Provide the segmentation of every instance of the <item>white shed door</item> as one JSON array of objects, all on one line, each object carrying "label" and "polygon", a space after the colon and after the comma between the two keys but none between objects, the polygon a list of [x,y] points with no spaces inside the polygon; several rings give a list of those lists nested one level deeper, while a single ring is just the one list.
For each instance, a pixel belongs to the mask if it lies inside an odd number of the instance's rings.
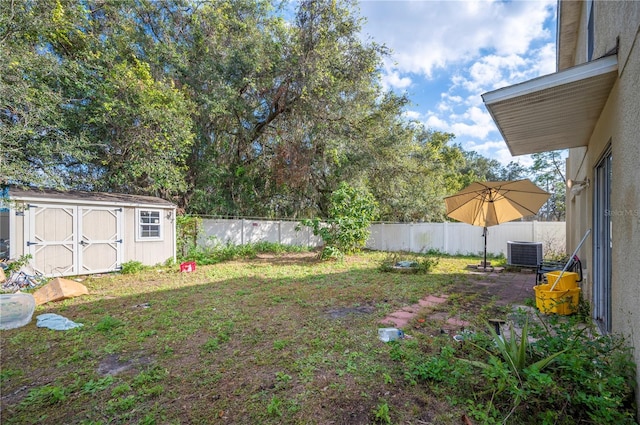
[{"label": "white shed door", "polygon": [[122,209],[80,207],[78,217],[79,238],[78,261],[79,267],[78,274],[85,274],[116,271],[121,263],[121,249],[122,245],[121,226]]},{"label": "white shed door", "polygon": [[122,210],[113,208],[64,206],[39,204],[30,206],[26,212],[29,218],[25,227],[27,252],[32,255],[32,264],[37,271],[49,276],[59,276],[105,272],[117,270],[121,263],[122,241],[121,232]]},{"label": "white shed door", "polygon": [[31,263],[37,271],[46,275],[67,275],[75,273],[76,241],[75,233],[76,225],[76,207],[69,207],[38,205],[30,205],[25,214],[28,214],[27,226],[25,226],[27,251],[32,257]]}]

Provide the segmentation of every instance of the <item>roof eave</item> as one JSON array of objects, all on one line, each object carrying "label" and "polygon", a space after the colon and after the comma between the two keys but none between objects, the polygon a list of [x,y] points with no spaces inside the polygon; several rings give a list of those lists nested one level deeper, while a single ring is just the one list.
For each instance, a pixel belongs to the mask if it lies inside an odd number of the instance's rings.
[{"label": "roof eave", "polygon": [[568,148],[587,145],[590,135],[602,111],[617,77],[617,56],[611,55],[587,63],[521,83],[495,90],[482,95],[484,103],[497,126],[512,155],[520,155]]}]

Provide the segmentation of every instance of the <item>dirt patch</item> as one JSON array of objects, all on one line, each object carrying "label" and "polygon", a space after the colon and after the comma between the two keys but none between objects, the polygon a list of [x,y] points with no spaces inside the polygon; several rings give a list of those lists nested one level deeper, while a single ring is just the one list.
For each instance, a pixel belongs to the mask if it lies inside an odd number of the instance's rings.
[{"label": "dirt patch", "polygon": [[362,315],[371,314],[375,312],[375,308],[372,306],[360,306],[356,307],[352,307],[338,308],[327,310],[326,313],[331,319],[336,319],[343,318],[347,316],[352,314],[357,315]]},{"label": "dirt patch", "polygon": [[97,370],[100,375],[117,375],[139,366],[145,366],[151,364],[152,360],[150,357],[146,356],[137,357],[137,358],[122,359],[119,354],[111,354],[101,361]]}]

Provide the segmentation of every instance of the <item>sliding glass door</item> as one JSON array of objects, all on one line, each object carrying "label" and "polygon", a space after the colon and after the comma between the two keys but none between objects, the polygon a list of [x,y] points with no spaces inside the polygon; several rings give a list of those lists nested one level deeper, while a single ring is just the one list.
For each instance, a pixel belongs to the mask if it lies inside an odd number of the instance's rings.
[{"label": "sliding glass door", "polygon": [[612,155],[609,149],[595,168],[594,201],[594,220],[593,251],[594,255],[593,262],[593,311],[594,319],[602,332],[607,333],[611,331],[611,286],[612,264],[612,223],[611,219],[612,213],[611,207],[612,161]]}]

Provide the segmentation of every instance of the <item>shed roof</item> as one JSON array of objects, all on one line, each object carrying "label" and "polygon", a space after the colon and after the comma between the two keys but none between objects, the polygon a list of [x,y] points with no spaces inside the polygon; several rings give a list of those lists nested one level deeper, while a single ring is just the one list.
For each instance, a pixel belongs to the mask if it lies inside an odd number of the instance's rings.
[{"label": "shed roof", "polygon": [[49,189],[44,189],[9,187],[9,199],[37,202],[51,202],[75,204],[91,204],[129,206],[140,206],[160,208],[175,208],[174,204],[161,198],[148,196],[114,193],[78,191],[64,191]]}]

